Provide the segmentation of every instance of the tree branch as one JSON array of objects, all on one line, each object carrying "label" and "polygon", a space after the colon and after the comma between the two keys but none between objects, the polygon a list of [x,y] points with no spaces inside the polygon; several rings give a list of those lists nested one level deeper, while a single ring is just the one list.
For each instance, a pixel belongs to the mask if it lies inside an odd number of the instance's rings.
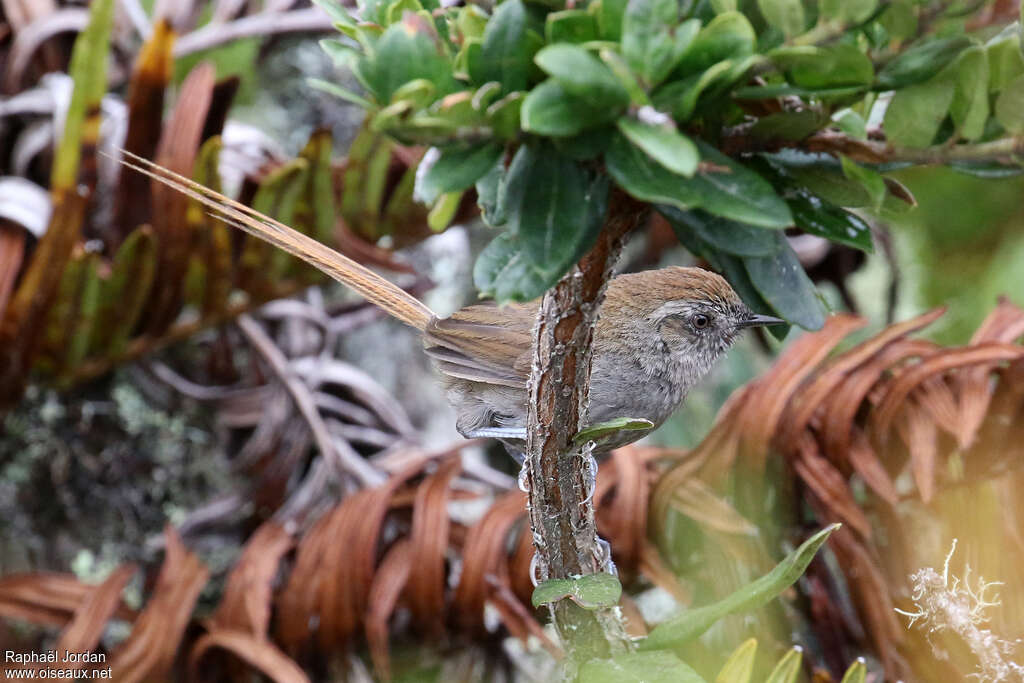
[{"label": "tree branch", "polygon": [[[606,557],[597,534],[592,496],[593,484],[589,453],[582,453],[571,444],[587,412],[594,331],[605,290],[625,235],[643,219],[649,209],[620,191],[613,190],[603,230],[594,248],[542,299],[535,331],[527,428],[528,432],[527,480],[529,487],[529,513],[534,536],[538,579],[565,578],[603,571]],[[554,623],[575,661],[609,656],[628,649],[628,640],[618,612],[610,609],[587,611],[568,600],[561,600],[553,608]]]},{"label": "tree branch", "polygon": [[754,139],[745,130],[738,127],[726,131],[722,139],[722,151],[730,156],[758,152],[773,152],[785,149],[799,149],[804,151],[846,156],[855,161],[872,164],[902,162],[921,165],[942,164],[960,161],[998,161],[1013,162],[1016,156],[1024,155],[1024,137],[1009,137],[982,143],[937,146],[924,148],[908,148],[894,146],[884,142],[853,138],[834,130],[823,130],[800,141]]}]

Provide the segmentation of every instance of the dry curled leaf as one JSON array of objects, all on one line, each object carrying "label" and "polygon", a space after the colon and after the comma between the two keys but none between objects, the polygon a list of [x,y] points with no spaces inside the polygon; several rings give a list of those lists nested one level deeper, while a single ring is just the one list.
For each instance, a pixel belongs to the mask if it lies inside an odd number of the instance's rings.
[{"label": "dry curled leaf", "polygon": [[143,681],[166,674],[174,662],[179,645],[200,591],[207,581],[209,574],[196,555],[187,550],[176,531],[169,525],[165,531],[165,558],[153,592],[146,606],[134,623],[129,637],[115,649],[110,659],[113,680],[128,682]]}]

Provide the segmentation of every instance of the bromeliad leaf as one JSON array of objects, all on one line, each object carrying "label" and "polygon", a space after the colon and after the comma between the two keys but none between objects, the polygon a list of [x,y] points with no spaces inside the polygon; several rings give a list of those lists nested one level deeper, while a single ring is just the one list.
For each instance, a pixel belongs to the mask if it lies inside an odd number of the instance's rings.
[{"label": "bromeliad leaf", "polygon": [[791,585],[801,576],[817,551],[839,525],[833,524],[814,535],[781,562],[768,574],[740,589],[721,601],[699,608],[688,610],[655,627],[646,638],[637,645],[642,652],[676,647],[701,635],[718,620],[728,614],[741,610],[755,609],[765,604]]},{"label": "bromeliad leaf", "polygon": [[757,642],[756,638],[750,638],[740,645],[729,657],[716,677],[715,683],[750,683],[753,672],[754,662],[757,649]]},{"label": "bromeliad leaf", "polygon": [[617,122],[618,129],[635,145],[643,150],[647,155],[672,172],[688,177],[695,173],[699,159],[699,155],[696,145],[686,136],[678,132],[669,118],[665,124],[646,123],[629,117],[622,117]]},{"label": "bromeliad leaf", "polygon": [[840,683],[866,683],[867,668],[863,658],[859,658],[846,671]]},{"label": "bromeliad leaf", "polygon": [[564,599],[570,599],[585,609],[592,610],[614,606],[618,604],[622,591],[622,586],[618,579],[610,574],[601,572],[567,579],[552,579],[538,584],[532,593],[532,603],[535,608]]},{"label": "bromeliad leaf", "polygon": [[611,659],[596,659],[585,662],[580,668],[578,680],[590,683],[707,683],[698,673],[679,659],[675,654],[665,651],[654,651],[650,652],[635,652],[620,655]]},{"label": "bromeliad leaf", "polygon": [[462,191],[472,186],[493,168],[501,157],[505,149],[501,146],[493,142],[466,149],[453,149],[441,150],[433,147],[426,153],[417,170],[414,194],[417,200],[428,205],[433,204],[439,196],[445,193]]},{"label": "bromeliad leaf", "polygon": [[802,649],[798,646],[791,648],[779,661],[773,669],[764,683],[797,683],[801,672],[802,656]]},{"label": "bromeliad leaf", "polygon": [[535,62],[559,83],[565,91],[581,99],[594,107],[621,109],[629,105],[630,99],[629,94],[609,67],[582,47],[566,44],[556,44],[543,48],[535,57]]},{"label": "bromeliad leaf", "polygon": [[813,284],[805,272],[796,255],[783,234],[773,233],[779,244],[779,250],[775,255],[766,257],[749,257],[744,259],[744,265],[755,288],[781,317],[808,330],[817,330],[823,326],[826,312]]}]

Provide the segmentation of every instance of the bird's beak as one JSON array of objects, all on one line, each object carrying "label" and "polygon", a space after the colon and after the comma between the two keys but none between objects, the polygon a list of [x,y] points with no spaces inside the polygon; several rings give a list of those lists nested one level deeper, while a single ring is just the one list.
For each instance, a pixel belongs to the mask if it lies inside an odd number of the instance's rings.
[{"label": "bird's beak", "polygon": [[771,316],[758,314],[754,314],[738,324],[738,327],[743,328],[760,326],[786,324],[784,320]]}]

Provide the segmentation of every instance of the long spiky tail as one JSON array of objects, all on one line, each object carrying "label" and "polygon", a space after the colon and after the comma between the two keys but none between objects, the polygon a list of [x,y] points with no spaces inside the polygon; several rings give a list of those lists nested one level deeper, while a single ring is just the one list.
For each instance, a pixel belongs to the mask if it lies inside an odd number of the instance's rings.
[{"label": "long spiky tail", "polygon": [[276,220],[155,163],[122,149],[122,154],[130,160],[120,159],[121,163],[198,201],[211,210],[214,217],[272,244],[294,256],[303,260],[352,289],[396,318],[420,331],[436,316],[427,306],[397,286],[365,267],[306,235]]}]

